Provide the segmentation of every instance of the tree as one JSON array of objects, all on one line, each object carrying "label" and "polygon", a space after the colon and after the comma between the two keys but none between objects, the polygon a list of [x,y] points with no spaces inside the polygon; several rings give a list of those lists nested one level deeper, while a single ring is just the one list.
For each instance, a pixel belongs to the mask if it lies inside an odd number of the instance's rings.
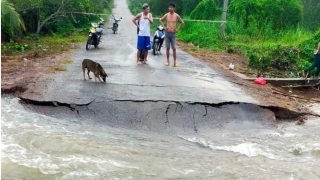
[{"label": "tree", "polygon": [[57,21],[59,17],[62,17],[65,13],[65,9],[66,5],[71,1],[69,0],[52,0],[48,1],[44,0],[12,0],[17,6],[19,11],[25,14],[30,13],[36,16],[36,22],[37,24],[36,33],[39,34],[44,25],[48,23],[53,23]]},{"label": "tree", "polygon": [[268,25],[274,30],[279,30],[298,26],[302,19],[302,6],[299,0],[231,0],[229,7],[229,11],[228,16],[232,16],[239,22],[243,23],[243,28],[256,27],[262,28],[266,29]]},{"label": "tree", "polygon": [[24,31],[26,30],[24,22],[22,18],[19,13],[17,13],[15,9],[13,4],[8,2],[7,0],[2,0],[1,3],[1,35],[2,41],[8,41],[13,37],[15,33],[20,33],[22,29]]},{"label": "tree", "polygon": [[303,23],[304,27],[313,31],[318,29],[320,26],[320,18],[319,14],[320,10],[320,1],[318,0],[302,0],[303,8],[304,9],[303,14]]},{"label": "tree", "polygon": [[190,14],[194,9],[201,1],[202,0],[182,0],[182,15],[185,16],[190,16]]},{"label": "tree", "polygon": [[150,9],[153,15],[156,16],[161,16],[168,12],[168,6],[169,2],[173,2],[176,4],[176,8],[175,10],[178,14],[182,14],[183,2],[182,0],[129,0],[129,9],[131,9],[133,14],[136,14],[142,11],[142,6],[144,3],[148,3],[150,5]]},{"label": "tree", "polygon": [[218,15],[221,15],[222,9],[218,7],[215,1],[211,0],[202,0],[191,13],[190,15],[191,19],[202,20],[212,20],[216,18],[217,18]]},{"label": "tree", "polygon": [[[105,9],[110,8],[110,3],[113,0],[11,0],[15,6],[18,12],[20,12],[24,19],[29,30],[38,34],[48,28],[51,32],[55,27],[56,25],[64,21],[67,22],[73,22],[69,20],[75,19],[73,14],[71,13],[75,12],[102,13]],[[82,17],[86,15],[77,15],[77,17]],[[68,26],[73,26],[73,24],[68,24]],[[89,18],[82,18],[85,19]]]},{"label": "tree", "polygon": [[17,13],[12,3],[10,3],[6,0],[2,0],[1,3],[1,14],[3,22],[4,23],[9,23],[14,29],[19,30],[21,29],[26,30],[24,23],[24,22],[21,17],[19,13]]}]

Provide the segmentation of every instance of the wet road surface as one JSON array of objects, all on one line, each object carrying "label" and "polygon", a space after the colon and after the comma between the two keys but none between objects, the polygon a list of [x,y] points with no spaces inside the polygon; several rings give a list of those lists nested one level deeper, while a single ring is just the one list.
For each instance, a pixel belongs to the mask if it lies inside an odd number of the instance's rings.
[{"label": "wet road surface", "polygon": [[[73,64],[67,66],[67,71],[51,75],[41,85],[38,93],[28,93],[37,90],[31,89],[22,94],[21,98],[36,106],[30,106],[34,111],[59,118],[75,118],[83,120],[89,120],[113,127],[134,129],[151,132],[176,134],[181,133],[205,133],[228,121],[235,122],[258,121],[269,125],[276,122],[273,112],[254,104],[258,103],[238,87],[225,79],[219,74],[197,59],[179,49],[177,54],[180,67],[165,66],[166,59],[165,54],[165,49],[161,49],[164,54],[155,56],[150,53],[148,59],[148,65],[136,65],[136,43],[137,39],[136,28],[132,22],[132,17],[125,0],[118,0],[112,13],[118,18],[123,17],[119,25],[119,31],[115,34],[108,28],[112,26],[112,20],[106,24],[99,49],[85,50],[85,44],[73,52],[72,56]],[[108,76],[106,83],[95,82],[94,79],[83,81],[82,60],[87,58],[100,63],[104,68]]]},{"label": "wet road surface", "polygon": [[[136,65],[136,40],[137,42],[136,28],[132,22],[133,15],[130,13],[125,0],[120,0],[115,2],[115,7],[112,13],[118,18],[123,17],[119,24],[119,30],[117,34],[112,34],[111,29],[106,29],[112,27],[112,21],[108,21],[104,28],[104,34],[98,50],[92,47],[88,52],[85,48],[85,43],[82,44],[80,49],[75,50],[72,56],[73,63],[67,67],[67,71],[49,76],[38,94],[34,94],[26,92],[22,97],[39,101],[54,101],[69,104],[87,104],[95,100],[102,101],[119,100],[142,101],[164,101],[187,102],[195,102],[219,104],[225,102],[234,102],[257,103],[251,97],[246,94],[240,89],[223,78],[216,72],[190,55],[178,49],[178,62],[181,67],[175,68],[171,66],[167,67],[163,64],[166,62],[165,49],[162,47],[162,55],[154,56],[150,50],[147,65]],[[83,79],[81,64],[84,58],[87,58],[100,63],[108,74],[107,83],[95,83],[94,79],[85,81]]]}]

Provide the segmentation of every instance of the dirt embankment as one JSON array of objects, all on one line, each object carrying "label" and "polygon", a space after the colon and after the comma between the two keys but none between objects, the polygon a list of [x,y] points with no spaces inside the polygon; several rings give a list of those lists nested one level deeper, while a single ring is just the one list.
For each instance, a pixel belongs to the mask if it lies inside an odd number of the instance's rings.
[{"label": "dirt embankment", "polygon": [[65,71],[64,65],[71,62],[70,57],[70,51],[67,51],[57,55],[52,55],[45,57],[37,58],[33,58],[27,55],[11,56],[2,56],[1,59],[1,93],[10,94],[17,94],[26,91],[28,87],[33,85],[37,82],[40,82],[45,80],[47,74],[56,72],[61,71]]}]

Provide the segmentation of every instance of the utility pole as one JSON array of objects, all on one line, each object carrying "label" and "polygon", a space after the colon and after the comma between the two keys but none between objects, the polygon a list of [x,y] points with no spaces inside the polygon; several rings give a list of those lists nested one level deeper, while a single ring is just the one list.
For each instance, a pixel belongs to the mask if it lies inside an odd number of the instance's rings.
[{"label": "utility pole", "polygon": [[229,0],[224,0],[223,10],[222,15],[222,21],[223,21],[221,25],[220,33],[223,38],[225,35],[225,31],[226,19],[228,6]]}]

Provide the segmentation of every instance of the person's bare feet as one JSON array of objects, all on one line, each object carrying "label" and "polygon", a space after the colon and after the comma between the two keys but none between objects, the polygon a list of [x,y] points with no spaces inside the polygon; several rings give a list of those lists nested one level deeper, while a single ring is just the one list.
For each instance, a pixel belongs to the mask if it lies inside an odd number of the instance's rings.
[{"label": "person's bare feet", "polygon": [[141,62],[139,61],[135,62],[138,64],[136,65],[141,65]]}]

